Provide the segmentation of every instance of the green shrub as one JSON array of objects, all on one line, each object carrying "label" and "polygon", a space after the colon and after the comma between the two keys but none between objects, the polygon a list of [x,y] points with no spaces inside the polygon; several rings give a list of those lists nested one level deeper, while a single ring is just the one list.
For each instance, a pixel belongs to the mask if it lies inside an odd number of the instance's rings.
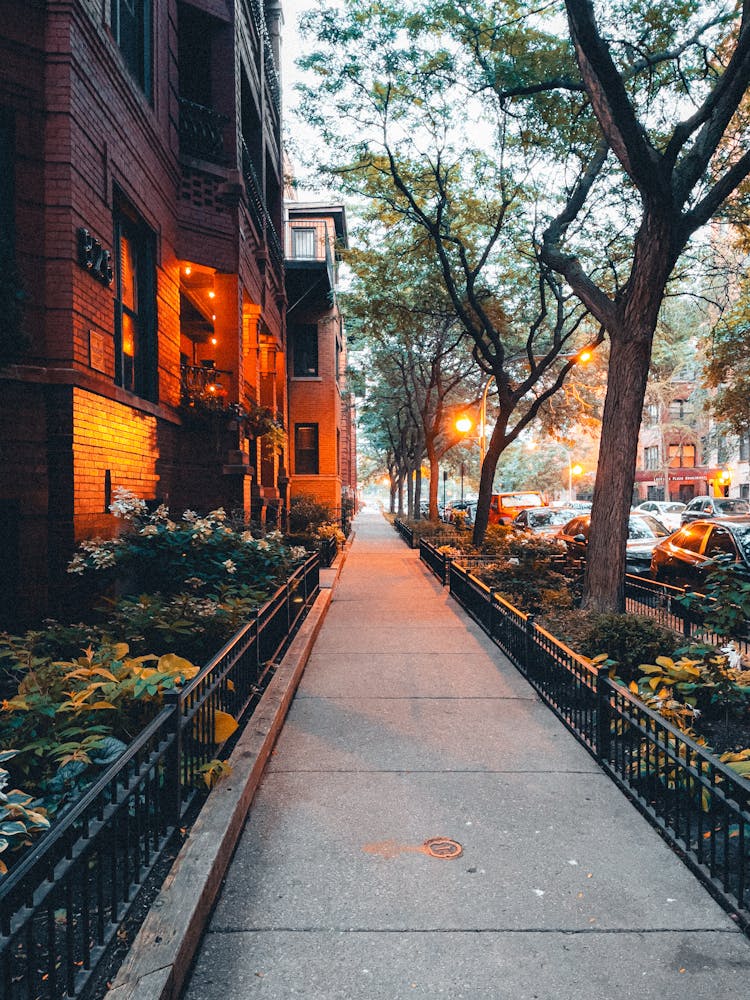
[{"label": "green shrub", "polygon": [[288,519],[289,533],[295,535],[315,535],[319,526],[331,520],[331,510],[326,504],[316,501],[312,496],[304,495],[298,495],[291,500]]},{"label": "green shrub", "polygon": [[642,664],[654,662],[661,655],[671,656],[682,643],[680,636],[659,626],[653,619],[640,615],[607,613],[587,613],[581,623],[581,633],[575,647],[587,657],[591,658],[604,653],[617,665],[616,672],[625,682],[634,679],[640,674],[638,667]]}]

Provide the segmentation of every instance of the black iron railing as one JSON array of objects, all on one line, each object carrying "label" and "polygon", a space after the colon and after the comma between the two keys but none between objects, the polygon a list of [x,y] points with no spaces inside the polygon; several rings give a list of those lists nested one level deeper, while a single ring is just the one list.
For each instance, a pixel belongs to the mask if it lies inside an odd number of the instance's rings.
[{"label": "black iron railing", "polygon": [[201,105],[180,96],[179,101],[179,123],[180,153],[222,165],[226,160],[224,149],[224,129],[229,121],[228,117],[220,114],[213,109]]},{"label": "black iron railing", "polygon": [[562,643],[470,574],[470,568],[450,561],[449,582],[451,593],[510,659],[553,710],[726,908],[732,911],[745,930],[750,930],[750,784],[628,691]]},{"label": "black iron railing", "polygon": [[264,240],[271,261],[278,274],[283,275],[284,252],[277,231],[266,205],[262,186],[259,179],[249,149],[243,139],[241,145],[243,174],[249,211],[260,238]]},{"label": "black iron railing", "polygon": [[393,523],[395,529],[398,533],[409,546],[410,548],[414,548],[414,535],[412,530],[403,520],[396,518]]},{"label": "black iron railing", "polygon": [[5,1000],[52,1000],[79,995],[112,942],[144,882],[172,840],[197,793],[201,766],[221,753],[224,737],[219,738],[222,711],[240,720],[254,707],[276,662],[317,595],[319,584],[319,559],[317,553],[306,560],[242,630],[181,690],[168,694],[159,714],[73,806],[63,813],[36,845],[0,882],[0,996]]}]

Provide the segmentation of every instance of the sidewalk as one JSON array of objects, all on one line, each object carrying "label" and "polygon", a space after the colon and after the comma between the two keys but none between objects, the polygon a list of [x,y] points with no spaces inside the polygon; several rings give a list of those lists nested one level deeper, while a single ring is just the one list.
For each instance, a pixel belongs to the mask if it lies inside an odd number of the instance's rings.
[{"label": "sidewalk", "polygon": [[[628,998],[708,1000],[745,994],[750,975],[750,943],[500,653],[421,565],[379,513],[365,511],[313,653],[252,808],[186,991],[186,1000],[290,1000],[435,1000],[624,1000]],[[431,837],[450,837],[464,848],[457,859],[434,858],[420,848]]]}]

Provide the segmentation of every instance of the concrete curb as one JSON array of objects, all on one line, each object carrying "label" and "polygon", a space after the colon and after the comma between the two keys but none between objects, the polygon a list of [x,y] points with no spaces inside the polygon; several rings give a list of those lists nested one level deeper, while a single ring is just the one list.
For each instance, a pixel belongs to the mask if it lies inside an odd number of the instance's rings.
[{"label": "concrete curb", "polygon": [[168,875],[107,995],[113,1000],[177,1000],[245,821],[251,803],[324,619],[343,563],[342,558],[332,584],[320,593],[269,684],[229,759],[233,773],[212,791]]}]

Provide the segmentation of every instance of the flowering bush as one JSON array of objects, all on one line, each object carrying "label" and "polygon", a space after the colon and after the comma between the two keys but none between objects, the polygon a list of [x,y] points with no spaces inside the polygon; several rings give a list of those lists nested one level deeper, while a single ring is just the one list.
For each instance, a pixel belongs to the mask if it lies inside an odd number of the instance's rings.
[{"label": "flowering bush", "polygon": [[164,504],[150,513],[144,501],[126,490],[118,489],[110,509],[113,514],[129,522],[131,529],[116,539],[84,541],[68,566],[68,573],[75,574],[112,569],[126,572],[130,591],[172,594],[189,591],[189,580],[199,580],[209,590],[214,591],[233,582],[267,588],[283,575],[295,560],[277,531],[257,539],[251,530],[239,530],[230,525],[222,507],[201,516],[187,509],[179,520],[173,520]]},{"label": "flowering bush", "polygon": [[337,550],[340,550],[346,540],[346,536],[337,523],[333,522],[326,522],[318,526],[316,533],[318,538],[322,540],[332,539],[335,540]]}]

